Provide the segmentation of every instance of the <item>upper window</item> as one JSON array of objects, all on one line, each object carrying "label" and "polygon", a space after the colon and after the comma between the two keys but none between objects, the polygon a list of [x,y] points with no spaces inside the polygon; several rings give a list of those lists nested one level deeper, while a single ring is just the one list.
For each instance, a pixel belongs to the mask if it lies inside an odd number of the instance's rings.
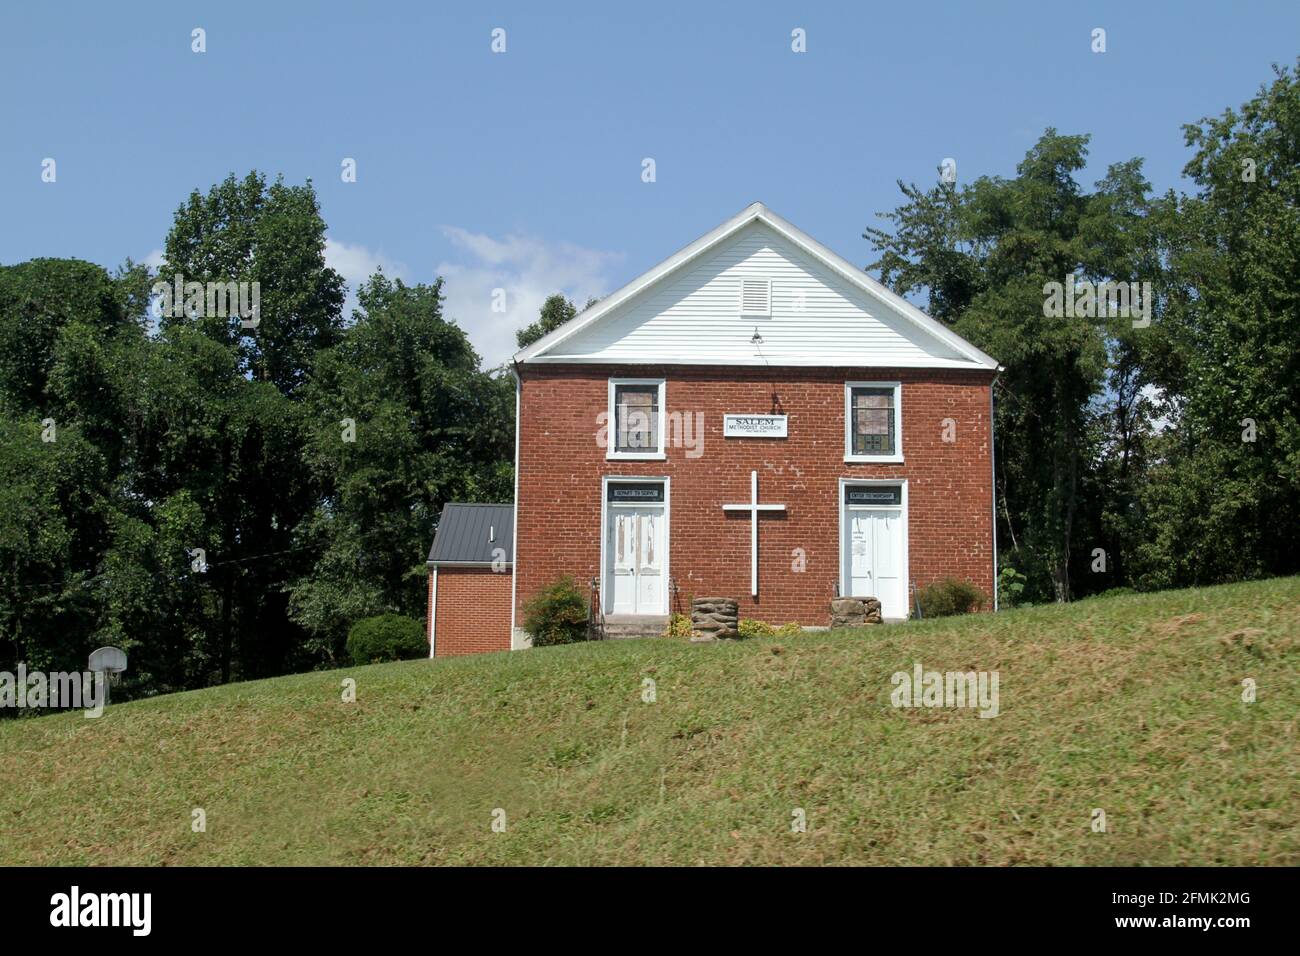
[{"label": "upper window", "polygon": [[901,436],[901,385],[897,383],[847,383],[846,388],[846,448],[845,457],[847,461],[902,461]]},{"label": "upper window", "polygon": [[664,458],[664,418],[665,380],[640,380],[611,380],[609,388],[610,409],[608,418],[609,430],[607,458]]}]

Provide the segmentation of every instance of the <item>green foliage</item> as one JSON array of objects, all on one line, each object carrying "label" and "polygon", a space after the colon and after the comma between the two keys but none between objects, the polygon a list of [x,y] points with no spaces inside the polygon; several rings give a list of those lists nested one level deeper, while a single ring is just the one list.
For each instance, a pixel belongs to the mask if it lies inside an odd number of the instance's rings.
[{"label": "green foliage", "polygon": [[587,640],[588,594],[569,576],[564,576],[546,586],[527,602],[524,608],[524,627],[532,635],[533,647],[539,647],[573,643]]},{"label": "green foliage", "polygon": [[1019,606],[1025,586],[1025,577],[1008,564],[1000,568],[998,578],[999,608],[1008,609]]},{"label": "green foliage", "polygon": [[670,616],[664,634],[665,638],[687,639],[692,635],[692,623],[689,615],[675,613]]},{"label": "green foliage", "polygon": [[1172,429],[1158,441],[1159,455],[1142,488],[1139,503],[1149,532],[1139,546],[1137,581],[1146,589],[1292,573],[1300,568],[1295,532],[1300,520],[1300,80],[1296,70],[1277,69],[1273,82],[1242,107],[1185,127],[1186,143],[1195,153],[1183,172],[1199,187],[1195,195],[1167,198],[1162,209],[1161,248],[1168,260],[1165,315],[1153,331],[1148,358]]},{"label": "green foliage", "polygon": [[[12,672],[20,660],[33,670],[65,669],[64,664],[83,668],[97,620],[94,593],[90,588],[95,572],[95,557],[107,537],[104,509],[109,490],[102,455],[70,424],[49,433],[36,418],[26,416],[16,421],[0,419],[0,626],[4,639],[0,647],[0,670]],[[54,441],[42,441],[43,433],[57,436]]]},{"label": "green foliage", "polygon": [[21,409],[46,410],[48,380],[61,336],[69,326],[80,325],[89,337],[106,335],[129,324],[130,319],[123,308],[112,279],[98,266],[78,260],[41,258],[0,269],[0,349],[0,398]]},{"label": "green foliage", "polygon": [[960,615],[980,610],[987,602],[988,598],[983,591],[971,583],[953,578],[947,578],[916,589],[916,600],[920,606],[923,619]]},{"label": "green foliage", "polygon": [[788,623],[781,625],[773,625],[764,621],[746,618],[740,620],[738,624],[738,631],[741,638],[746,639],[757,637],[787,636],[794,636],[802,633],[802,627],[796,623]]},{"label": "green foliage", "polygon": [[1045,315],[1044,286],[1074,276],[1096,280],[1142,278],[1149,263],[1143,256],[1147,186],[1138,160],[1114,165],[1093,193],[1083,191],[1073,177],[1086,165],[1088,136],[1064,136],[1049,128],[1018,165],[1015,178],[983,177],[961,187],[942,183],[927,191],[900,183],[906,202],[884,217],[894,224],[893,232],[868,227],[865,234],[882,254],[876,263],[883,281],[901,293],[926,291],[931,313],[1006,365],[995,394],[999,538],[1026,576],[1029,596],[1067,600],[1071,594],[1071,562],[1076,563],[1085,479],[1098,456],[1089,440],[1092,403],[1107,379],[1109,351],[1119,348],[1121,325],[1113,319]]},{"label": "green foliage", "polygon": [[279,178],[268,187],[264,176],[255,170],[239,181],[232,175],[203,195],[196,189],[178,210],[164,246],[165,259],[158,276],[167,283],[179,272],[185,282],[258,282],[260,322],[254,329],[244,325],[239,316],[161,317],[164,329],[178,324],[193,325],[215,341],[235,348],[241,371],[260,381],[268,381],[288,395],[306,381],[315,351],[335,344],[341,336],[344,280],[324,262],[326,228],[312,184],[288,187]]},{"label": "green foliage", "polygon": [[1108,589],[1096,596],[1103,598],[1110,598],[1134,595],[1138,593],[1135,589],[1122,586]]},{"label": "green foliage", "polygon": [[[1275,68],[1274,80],[1241,107],[1184,127],[1192,156],[1184,171],[1196,188],[1195,194],[1152,197],[1138,158],[1113,164],[1091,192],[1074,181],[1086,158],[1087,137],[1046,133],[1018,166],[1015,178],[984,177],[964,186],[902,187],[906,202],[891,214],[892,232],[868,228],[883,280],[901,292],[926,292],[931,312],[1006,364],[996,389],[998,544],[1025,576],[1023,599],[1038,601],[1130,585],[1145,589],[1239,580],[1300,570],[1293,530],[1300,525],[1300,168],[1300,80],[1295,69]],[[1131,317],[1045,317],[1045,284],[1066,278],[1150,282],[1151,325],[1134,329]],[[1107,571],[1092,573],[1091,553],[1099,546],[1107,553]]]},{"label": "green foliage", "polygon": [[[127,650],[132,661],[116,699],[300,670],[343,661],[348,624],[381,612],[424,614],[423,555],[445,500],[508,500],[512,486],[513,390],[509,377],[486,375],[461,330],[441,316],[440,283],[409,288],[377,276],[361,290],[354,325],[341,324],[342,279],[323,263],[325,227],[311,185],[269,184],[255,173],[194,195],[178,210],[166,240],[162,280],[259,282],[261,321],[255,330],[242,327],[239,317],[148,315],[153,275],[129,261],[111,275],[88,262],[42,259],[0,269],[0,482],[0,669],[12,671],[18,660],[47,669],[79,669],[94,646],[111,643]],[[356,420],[356,443],[342,442],[342,417]]]},{"label": "green foliage", "polygon": [[353,663],[359,665],[420,658],[428,655],[428,645],[421,622],[405,616],[390,613],[362,619],[352,626],[347,637],[347,651]]},{"label": "green foliage", "polygon": [[560,294],[553,294],[546,299],[542,306],[538,320],[516,332],[517,345],[521,350],[546,335],[576,316],[577,310],[573,303]]},{"label": "green foliage", "polygon": [[[389,608],[413,615],[422,613],[424,568],[418,559],[426,552],[437,517],[445,501],[509,501],[513,492],[513,384],[510,377],[479,372],[479,358],[461,329],[442,315],[442,282],[412,286],[376,274],[359,292],[355,320],[339,344],[317,354],[312,378],[302,392],[307,421],[301,454],[324,495],[298,526],[300,544],[312,546],[314,558],[289,586],[291,616],[311,632],[309,646],[328,658],[336,655],[345,622]],[[355,423],[351,441],[344,440],[345,418]]]}]

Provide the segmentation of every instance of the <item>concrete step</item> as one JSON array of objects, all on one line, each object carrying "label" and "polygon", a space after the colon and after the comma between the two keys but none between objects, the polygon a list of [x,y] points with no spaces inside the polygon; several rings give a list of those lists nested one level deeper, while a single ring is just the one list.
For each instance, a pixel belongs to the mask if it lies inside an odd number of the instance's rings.
[{"label": "concrete step", "polygon": [[610,639],[661,637],[667,628],[668,615],[606,615],[605,620],[605,636]]}]

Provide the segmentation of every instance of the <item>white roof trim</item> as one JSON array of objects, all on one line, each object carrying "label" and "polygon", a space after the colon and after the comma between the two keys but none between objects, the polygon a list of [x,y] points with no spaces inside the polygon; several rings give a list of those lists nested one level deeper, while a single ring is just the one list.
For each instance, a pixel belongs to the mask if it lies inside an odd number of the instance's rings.
[{"label": "white roof trim", "polygon": [[[925,363],[892,363],[893,367],[968,367],[973,364],[993,370],[1001,368],[997,361],[825,246],[770,210],[759,201],[709,232],[513,356],[514,363],[561,362],[577,364],[594,364],[602,360],[576,356],[550,356],[545,354],[669,274],[685,266],[752,222],[762,222],[855,286],[896,311],[905,319],[967,358],[969,362],[936,360]],[[695,362],[673,359],[670,364],[749,364],[745,362],[728,363],[711,360]],[[611,360],[609,364],[640,364],[632,359]],[[780,364],[799,364],[783,360]]]},{"label": "white roof trim", "polygon": [[[702,366],[763,366],[765,361],[757,353],[751,358],[695,358],[679,356],[651,359],[623,356],[541,355],[528,360],[529,365],[553,364],[562,365],[608,365],[625,367]],[[970,360],[940,358],[867,360],[857,357],[844,358],[800,356],[796,355],[767,360],[767,365],[777,367],[916,369],[929,368],[958,369],[971,369],[977,366]]]}]

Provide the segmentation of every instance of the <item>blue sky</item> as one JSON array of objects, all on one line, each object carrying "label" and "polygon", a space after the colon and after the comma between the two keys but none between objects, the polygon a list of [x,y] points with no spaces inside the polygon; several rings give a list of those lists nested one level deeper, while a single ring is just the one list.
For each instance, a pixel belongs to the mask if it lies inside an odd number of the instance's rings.
[{"label": "blue sky", "polygon": [[[857,263],[874,258],[861,232],[898,201],[897,179],[930,183],[942,158],[955,157],[959,180],[1008,173],[1045,127],[1093,135],[1088,185],[1112,162],[1140,155],[1157,190],[1177,186],[1187,158],[1180,125],[1239,104],[1300,52],[1300,4],[1294,3],[680,3],[263,3],[5,4],[0,24],[0,264],[41,256],[81,257],[107,266],[157,255],[175,209],[190,191],[253,168],[316,185],[330,230],[329,258],[354,285],[377,264],[411,282],[447,276],[448,308],[491,363],[512,352],[514,328],[532,319],[543,296],[559,289],[580,300],[612,290],[757,199]],[[491,313],[491,289],[507,288],[507,315]],[[357,183],[341,182],[340,162],[357,160]],[[207,53],[191,52],[193,28],[206,30]],[[794,28],[806,30],[807,53],[790,50]],[[1090,51],[1095,27],[1106,29],[1106,53]],[[45,157],[57,162],[57,182],[40,181]],[[506,53],[491,52],[491,32],[506,30]],[[641,182],[645,157],[656,160],[656,182]]]}]

